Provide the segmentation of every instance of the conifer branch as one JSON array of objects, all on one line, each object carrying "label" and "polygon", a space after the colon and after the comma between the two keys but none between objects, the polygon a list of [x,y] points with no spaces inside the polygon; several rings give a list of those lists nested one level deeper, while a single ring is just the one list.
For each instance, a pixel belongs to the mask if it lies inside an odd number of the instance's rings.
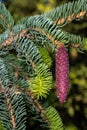
[{"label": "conifer branch", "polygon": [[29,98],[30,96],[33,101],[34,105],[35,106],[37,111],[40,112],[42,117],[44,116],[45,112],[44,108],[42,107],[38,101],[38,100],[35,99],[35,98],[29,89],[24,90],[25,92],[25,94],[26,92],[28,96],[29,94]]},{"label": "conifer branch", "polygon": [[16,65],[12,63],[9,63],[9,65],[10,65],[15,69],[14,74],[17,79],[19,75],[21,75],[27,80],[29,80],[30,79],[28,74],[26,73],[22,70]]},{"label": "conifer branch", "polygon": [[11,104],[11,101],[7,93],[9,93],[9,88],[7,92],[6,93],[5,87],[0,80],[0,83],[1,89],[5,96],[6,105],[7,105],[11,119],[12,127],[14,129],[16,129],[16,124],[14,115],[13,108]]},{"label": "conifer branch", "polygon": [[77,20],[78,19],[79,20],[85,16],[86,16],[87,12],[87,1],[86,0],[82,1],[83,0],[79,0],[77,1],[69,2],[62,5],[58,7],[57,7],[51,11],[47,13],[44,13],[44,15],[54,21],[54,23],[59,25],[59,27],[65,26],[67,24],[73,21],[73,20]]},{"label": "conifer branch", "polygon": [[[83,44],[84,42],[84,38],[79,37],[81,36],[75,36],[77,35],[70,34],[66,32],[61,30],[55,23],[48,18],[43,15],[39,16],[38,14],[38,16],[27,18],[27,19],[26,23],[23,24],[26,24],[26,27],[36,29],[36,31],[38,31],[44,35],[49,39],[51,40],[53,44],[57,44],[63,42],[61,43],[76,44]],[[24,21],[25,23],[25,20],[18,22],[21,23],[22,21],[22,25]]]},{"label": "conifer branch", "polygon": [[43,108],[43,106],[38,102],[39,101],[35,99],[35,98],[29,89],[19,88],[21,87],[17,86],[17,89],[21,89],[21,91],[22,91],[28,95],[28,98],[31,98],[32,100],[33,105],[34,109],[40,113],[40,115],[45,123],[47,123],[47,125],[50,129],[51,130],[58,130],[56,129],[64,130],[64,127],[61,119],[59,114],[57,112],[53,107],[49,106],[45,108]]},{"label": "conifer branch", "polygon": [[[1,43],[0,48],[1,49],[5,46],[9,46],[13,44],[13,42],[17,40],[18,37],[21,37],[25,35],[27,31],[27,29],[23,29],[20,33],[15,35],[15,33],[11,31],[9,35],[9,38],[5,39],[4,42]],[[2,36],[1,35],[1,37],[2,37]]]},{"label": "conifer branch", "polygon": [[[13,129],[13,130],[22,128],[25,129],[26,125],[25,127],[26,117],[26,111],[22,95],[20,91],[15,90],[15,89],[14,85],[13,87],[10,87],[6,88],[0,81],[0,102],[2,102],[2,104],[0,104],[0,119],[2,122],[3,127],[7,129],[8,128],[8,130]],[[8,126],[6,124],[8,121]],[[21,110],[19,113],[20,108]],[[21,117],[20,118],[20,119],[17,118]],[[22,124],[19,123],[21,122]]]},{"label": "conifer branch", "polygon": [[10,13],[6,8],[4,4],[0,2],[0,24],[2,24],[3,28],[11,30],[11,29],[14,25],[14,22],[13,18]]},{"label": "conifer branch", "polygon": [[[65,130],[59,114],[54,108],[50,106],[48,108],[47,104],[41,105],[42,98],[47,98],[49,92],[53,85],[53,82],[51,66],[52,61],[51,57],[49,53],[58,49],[58,58],[57,60],[59,65],[57,71],[59,68],[60,74],[57,73],[58,80],[62,79],[59,85],[61,90],[60,95],[61,100],[60,101],[64,102],[66,98],[68,90],[68,79],[68,59],[66,53],[60,49],[62,45],[67,45],[79,49],[83,48],[85,44],[84,39],[79,36],[66,32],[61,29],[60,28],[71,22],[75,20],[81,19],[87,15],[87,0],[81,1],[83,0],[77,0],[79,1],[71,2],[67,3],[47,13],[30,17],[22,18],[14,27],[14,21],[11,15],[3,3],[0,2],[0,23],[6,30],[4,33],[0,34],[0,91],[0,121],[2,124],[3,128],[7,128],[9,130],[13,129],[14,130],[25,130],[27,121],[27,114],[36,114],[35,117],[39,116],[42,122],[46,123],[50,130]],[[61,99],[61,94],[63,91],[63,95]],[[28,106],[29,110],[26,109]],[[65,93],[65,98],[64,96]]]},{"label": "conifer branch", "polygon": [[[45,112],[46,112],[42,105],[40,104],[38,100],[34,97],[32,93],[28,88],[24,88],[19,86],[16,86],[17,91],[18,90],[21,90],[21,92],[27,94],[27,98],[30,99],[30,97],[32,102],[33,106],[32,104],[33,108],[34,110],[35,108],[35,111],[39,112],[40,115],[45,122],[48,123],[48,120],[45,116]],[[17,92],[16,91],[16,93],[17,93]],[[30,101],[30,100],[29,99],[29,101]]]},{"label": "conifer branch", "polygon": [[[75,15],[73,13],[72,15],[67,17],[66,19],[64,18],[62,18],[56,21],[54,21],[55,24],[59,24],[57,25],[59,26],[64,24],[65,25],[64,23],[69,23],[73,21],[73,20],[76,19],[74,20],[79,19],[83,17],[87,15],[86,14],[87,12],[85,11],[81,11],[81,12]],[[74,15],[74,18],[73,17]]]}]

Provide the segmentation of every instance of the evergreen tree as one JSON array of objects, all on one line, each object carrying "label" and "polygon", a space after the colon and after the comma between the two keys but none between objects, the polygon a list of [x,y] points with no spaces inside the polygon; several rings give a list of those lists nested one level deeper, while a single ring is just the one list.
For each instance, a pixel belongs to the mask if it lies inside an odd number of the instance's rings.
[{"label": "evergreen tree", "polygon": [[[51,104],[47,100],[51,90],[55,85],[57,88],[57,95],[61,103],[63,103],[67,100],[67,96],[69,85],[69,61],[67,49],[69,47],[75,47],[79,51],[83,51],[85,44],[85,38],[80,38],[82,37],[63,31],[61,28],[67,24],[68,24],[74,20],[79,20],[85,17],[87,13],[87,0],[79,0],[74,2],[70,2],[58,7],[47,13],[42,13],[44,14],[24,18],[19,21],[14,25],[14,20],[9,11],[5,7],[4,3],[0,2],[0,23],[5,31],[0,35],[0,119],[1,129],[6,130],[26,130],[31,129],[31,125],[32,121],[39,122],[43,129],[58,130],[63,130],[65,129],[60,116],[54,107],[50,105]],[[54,77],[53,72],[54,68],[52,68],[52,56],[51,58],[52,53],[55,54],[55,72],[56,78]]]}]

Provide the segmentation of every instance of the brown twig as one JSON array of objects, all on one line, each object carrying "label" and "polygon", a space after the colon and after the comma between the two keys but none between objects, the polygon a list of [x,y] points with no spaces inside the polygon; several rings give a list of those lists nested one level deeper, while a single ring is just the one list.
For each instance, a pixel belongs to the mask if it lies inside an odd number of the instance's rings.
[{"label": "brown twig", "polygon": [[[29,76],[24,72],[21,70],[18,69],[20,68],[16,65],[12,63],[9,63],[10,66],[11,64],[12,68],[13,66],[15,70],[15,74],[14,74],[17,79],[19,75],[21,74],[19,73],[23,74],[23,76],[26,80],[30,80]],[[20,70],[20,73],[19,72]]]},{"label": "brown twig", "polygon": [[76,14],[72,14],[72,15],[67,17],[66,19],[64,18],[58,19],[60,20],[54,21],[56,22],[54,23],[59,25],[64,23],[65,22],[70,22],[74,19],[77,19],[83,17],[86,13],[86,11],[81,11],[81,12],[75,15]]},{"label": "brown twig", "polygon": [[19,33],[21,34],[16,34],[16,35],[12,32],[10,32],[10,37],[8,38],[1,44],[0,49],[1,49],[5,46],[9,46],[10,45],[16,40],[17,40],[18,37],[21,37],[25,35],[28,29],[24,29]]},{"label": "brown twig", "polygon": [[39,33],[43,33],[43,35],[47,35],[46,36],[50,41],[56,45],[57,45],[57,47],[61,45],[59,44],[65,44],[60,42],[60,41],[54,39],[50,34],[46,34],[44,30],[37,28],[34,30],[41,32]]}]

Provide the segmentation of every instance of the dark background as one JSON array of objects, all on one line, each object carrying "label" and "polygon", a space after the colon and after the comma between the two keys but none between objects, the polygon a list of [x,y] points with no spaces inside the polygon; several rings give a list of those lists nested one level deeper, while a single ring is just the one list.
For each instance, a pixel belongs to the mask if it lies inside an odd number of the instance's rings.
[{"label": "dark background", "polygon": [[[63,104],[60,104],[55,94],[55,88],[54,88],[49,96],[50,104],[52,104],[59,112],[61,116],[66,127],[66,130],[87,130],[87,54],[86,49],[87,51],[87,45],[85,45],[84,49],[84,53],[81,53],[76,50],[78,49],[73,48],[69,48],[68,53],[69,51],[70,63],[70,88],[68,97],[67,101]],[[43,12],[47,12],[56,7],[66,2],[73,1],[71,0],[12,0],[11,2],[7,0],[6,3],[7,8],[8,8],[15,20],[15,23],[22,18],[26,16],[30,16],[38,14],[40,14]],[[85,19],[78,21],[74,21],[63,28],[65,30],[68,32],[75,34],[78,34],[85,37],[85,44],[87,44],[87,38],[86,40],[87,34],[87,18],[83,18]],[[34,127],[38,127],[36,123]],[[51,96],[52,94],[52,98]]]}]

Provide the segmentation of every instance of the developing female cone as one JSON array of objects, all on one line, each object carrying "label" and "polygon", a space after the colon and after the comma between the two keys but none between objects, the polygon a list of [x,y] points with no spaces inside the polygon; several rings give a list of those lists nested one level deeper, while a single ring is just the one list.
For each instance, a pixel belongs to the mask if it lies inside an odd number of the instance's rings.
[{"label": "developing female cone", "polygon": [[64,44],[63,46],[59,47],[56,53],[56,82],[57,92],[57,96],[59,99],[61,103],[65,102],[65,101],[67,97],[69,85],[69,61],[68,54],[65,47],[64,48]]}]

